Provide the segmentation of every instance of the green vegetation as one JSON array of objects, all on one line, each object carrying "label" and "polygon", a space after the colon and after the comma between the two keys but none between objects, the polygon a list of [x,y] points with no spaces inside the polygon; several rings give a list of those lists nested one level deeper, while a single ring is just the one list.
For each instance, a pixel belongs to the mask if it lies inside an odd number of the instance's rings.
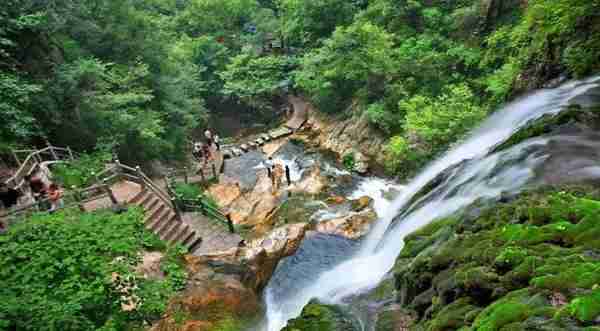
[{"label": "green vegetation", "polygon": [[7,119],[0,124],[1,152],[11,146],[34,144],[46,136],[55,145],[68,145],[77,150],[116,150],[122,162],[139,164],[156,159],[171,160],[183,158],[184,142],[193,128],[205,124],[209,113],[216,116],[233,104],[241,104],[238,111],[273,112],[291,91],[309,97],[319,110],[334,114],[364,116],[391,139],[386,149],[386,167],[391,173],[409,176],[422,164],[458,140],[492,110],[516,94],[537,87],[562,74],[580,78],[599,70],[600,26],[596,14],[600,9],[596,1],[567,0],[499,1],[485,0],[435,1],[247,0],[198,0],[82,1],[61,0],[55,4],[9,0],[0,11],[0,68],[0,108]]},{"label": "green vegetation", "polygon": [[[160,267],[167,277],[161,280],[146,279],[133,272],[134,266],[140,262],[139,253],[145,250],[166,250],[165,245],[155,236],[144,229],[142,212],[135,208],[121,214],[114,214],[110,212],[83,213],[71,210],[50,215],[34,216],[12,227],[6,235],[0,236],[0,330],[112,330],[135,329],[147,321],[155,321],[164,313],[169,298],[184,287],[187,276],[181,265],[181,249],[174,248],[167,250]],[[131,286],[131,296],[139,299],[136,309],[126,312],[121,309],[122,296],[118,289],[119,283],[111,279],[116,272],[124,284]]]},{"label": "green vegetation", "polygon": [[84,188],[93,184],[97,181],[96,174],[98,174],[105,169],[107,162],[110,161],[111,157],[109,153],[98,152],[94,154],[82,154],[75,159],[64,164],[57,164],[52,168],[53,180],[61,184],[61,186],[69,189],[74,186],[80,188]]},{"label": "green vegetation", "polygon": [[314,301],[313,301],[303,308],[302,314],[298,318],[290,320],[287,325],[282,331],[354,331],[359,329],[355,321],[353,320],[343,312],[342,308],[336,306],[324,305]]},{"label": "green vegetation", "polygon": [[517,325],[538,330],[542,326],[557,329],[582,329],[593,324],[600,316],[600,300],[598,289],[600,282],[600,265],[595,253],[599,248],[600,197],[595,189],[571,187],[561,190],[553,189],[527,193],[512,202],[498,204],[475,217],[459,215],[432,224],[406,238],[406,244],[396,264],[396,282],[400,303],[412,309],[419,317],[417,325],[429,330],[461,329],[472,330],[505,330]]},{"label": "green vegetation", "polygon": [[342,162],[345,168],[350,171],[354,170],[356,162],[354,153],[349,153],[345,155],[344,155],[342,159]]}]

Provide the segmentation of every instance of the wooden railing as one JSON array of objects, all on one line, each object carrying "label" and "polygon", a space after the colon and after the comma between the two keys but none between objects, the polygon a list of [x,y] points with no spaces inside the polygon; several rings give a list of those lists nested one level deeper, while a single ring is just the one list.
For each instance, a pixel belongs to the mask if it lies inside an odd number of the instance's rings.
[{"label": "wooden railing", "polygon": [[[109,197],[113,203],[116,203],[116,199],[112,193],[110,186],[101,184],[99,185],[93,185],[87,188],[70,190],[64,193],[63,198],[62,197],[64,203],[61,209],[66,209],[76,207],[83,211],[85,203]],[[7,223],[12,224],[18,219],[22,219],[34,213],[49,213],[50,200],[46,198],[37,201],[12,208],[4,213],[0,215],[0,219]]]},{"label": "wooden railing", "polygon": [[[103,199],[108,197],[113,205],[117,205],[120,203],[111,190],[111,185],[124,179],[140,184],[144,188],[155,194],[167,207],[172,208],[179,219],[181,219],[181,215],[180,210],[175,202],[175,198],[171,198],[168,193],[159,187],[138,167],[133,168],[120,163],[118,161],[111,165],[101,172],[95,175],[96,183],[87,188],[81,189],[72,188],[64,193],[63,197],[64,205],[61,209],[77,207],[84,211],[84,204],[93,201]],[[48,212],[49,199],[42,199],[42,200],[27,204],[15,207],[0,215],[0,219],[8,223],[12,223],[15,219],[22,218],[36,212]]]},{"label": "wooden railing", "polygon": [[[70,148],[62,148],[48,145],[48,147],[38,150],[14,150],[13,154],[19,165],[18,170],[9,178],[4,183],[17,190],[23,191],[24,179],[27,175],[33,174],[39,167],[41,163],[45,162],[58,161],[73,160],[75,156]],[[18,157],[18,154],[23,154],[28,153],[27,157],[22,160]]]},{"label": "wooden railing", "polygon": [[[174,203],[174,208],[179,212],[183,211],[188,212],[199,212],[203,215],[217,221],[222,224],[226,225],[231,233],[235,233],[235,228],[232,220],[229,214],[225,214],[218,208],[204,198],[200,197],[193,199],[187,199],[177,194],[173,186],[177,182],[175,181],[176,175],[180,172],[171,170],[165,178],[167,191]],[[187,185],[187,178],[185,182]]]}]

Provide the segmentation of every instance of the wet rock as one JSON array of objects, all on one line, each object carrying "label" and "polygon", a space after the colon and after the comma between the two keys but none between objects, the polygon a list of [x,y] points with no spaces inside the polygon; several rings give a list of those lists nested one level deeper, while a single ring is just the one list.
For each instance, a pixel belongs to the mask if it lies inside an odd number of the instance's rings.
[{"label": "wet rock", "polygon": [[303,179],[298,182],[292,184],[288,191],[295,192],[302,192],[315,195],[322,192],[328,185],[327,180],[321,173],[321,167],[317,164],[311,168],[309,173]]},{"label": "wet rock", "polygon": [[375,331],[389,331],[410,330],[414,326],[415,318],[414,313],[396,304],[393,304],[386,307],[379,312],[376,317]]},{"label": "wet rock", "polygon": [[242,193],[240,186],[235,183],[229,182],[224,182],[226,183],[221,183],[210,186],[207,191],[221,207],[225,207],[230,205],[234,201],[239,198]]},{"label": "wet rock", "polygon": [[236,321],[256,319],[260,314],[262,309],[259,297],[252,291],[244,286],[240,281],[233,277],[221,277],[216,279],[206,280],[188,287],[183,293],[171,300],[165,315],[157,324],[152,327],[150,331],[207,331],[212,330],[226,319],[229,323]]},{"label": "wet rock", "polygon": [[359,152],[355,152],[354,155],[355,161],[354,165],[353,170],[360,174],[366,174],[369,170],[369,158],[364,155],[363,153]]},{"label": "wet rock", "polygon": [[351,207],[353,211],[361,211],[369,207],[371,207],[374,201],[371,197],[367,196],[363,196],[358,199],[354,200],[351,201]]},{"label": "wet rock", "polygon": [[288,321],[287,326],[281,331],[296,331],[300,330],[305,331],[357,331],[361,329],[359,323],[352,315],[345,311],[342,307],[333,305],[327,305],[321,304],[317,301],[313,300],[305,307],[299,317]]},{"label": "wet rock", "polygon": [[307,142],[320,146],[322,148],[330,150],[341,156],[353,152],[357,152],[365,156],[363,160],[361,157],[359,168],[354,170],[360,172],[368,170],[368,164],[373,160],[382,165],[384,161],[384,148],[386,141],[385,137],[370,126],[368,121],[365,116],[357,117],[352,117],[346,120],[334,119],[321,112],[310,112],[307,127],[311,128],[314,134],[308,137]]},{"label": "wet rock", "polygon": [[331,196],[333,197],[329,197],[324,201],[328,204],[330,204],[339,205],[344,203],[348,200],[344,197],[340,196]]},{"label": "wet rock", "polygon": [[[308,224],[304,223],[298,223],[283,226],[272,231],[266,236],[247,242],[245,247],[237,247],[224,251],[204,255],[196,259],[194,264],[203,263],[208,263],[214,265],[215,262],[220,262],[222,271],[224,265],[231,265],[229,269],[231,273],[239,275],[244,284],[258,293],[264,288],[270,279],[279,261],[283,258],[291,255],[295,253],[304,237],[308,228]],[[234,269],[231,266],[242,266],[242,268]]]},{"label": "wet rock", "polygon": [[370,231],[372,223],[377,219],[377,215],[371,207],[358,213],[352,213],[344,217],[319,222],[314,226],[314,230],[323,233],[336,235],[355,240],[365,236]]}]

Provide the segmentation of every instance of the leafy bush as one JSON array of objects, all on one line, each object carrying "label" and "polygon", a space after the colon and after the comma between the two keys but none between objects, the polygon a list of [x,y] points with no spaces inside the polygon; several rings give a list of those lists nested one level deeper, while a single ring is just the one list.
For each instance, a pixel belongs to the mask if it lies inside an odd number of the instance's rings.
[{"label": "leafy bush", "polygon": [[294,76],[297,86],[307,91],[322,111],[333,112],[343,110],[351,101],[353,94],[369,84],[383,84],[382,78],[389,72],[393,71],[393,36],[381,28],[369,22],[358,22],[348,27],[338,27],[330,39],[325,40],[323,46],[308,53],[301,60],[301,69],[296,72]]},{"label": "leafy bush", "polygon": [[197,185],[181,183],[176,183],[174,186],[174,190],[176,195],[181,198],[189,200],[193,200],[197,199],[204,194],[203,193],[201,189],[198,185]]},{"label": "leafy bush", "polygon": [[356,161],[355,158],[355,154],[351,152],[344,155],[342,159],[342,162],[345,168],[350,171],[354,170],[355,165]]},{"label": "leafy bush", "polygon": [[65,164],[58,164],[52,168],[53,179],[64,187],[69,188],[74,186],[80,188],[86,187],[92,185],[96,179],[95,175],[101,172],[105,167],[107,163],[111,159],[111,155],[106,152],[98,152],[93,154],[83,154],[76,159]]},{"label": "leafy bush", "polygon": [[220,73],[221,77],[225,82],[223,93],[228,96],[235,96],[240,98],[253,106],[266,106],[272,97],[281,95],[287,89],[290,84],[288,80],[288,73],[295,67],[296,63],[295,58],[280,56],[274,56],[254,57],[248,54],[241,54],[231,59],[231,62],[227,65],[226,70]]},{"label": "leafy bush", "polygon": [[414,134],[421,148],[430,153],[435,153],[444,148],[449,144],[458,140],[466,133],[483,119],[486,115],[485,109],[477,105],[477,101],[471,90],[465,85],[457,85],[449,88],[446,93],[437,98],[433,99],[417,95],[406,101],[400,103],[399,107],[403,108],[407,114],[405,128],[409,135]]},{"label": "leafy bush", "polygon": [[[168,298],[181,288],[186,276],[180,265],[182,250],[169,251],[163,269],[168,274],[165,280],[146,280],[133,274],[133,266],[139,262],[138,254],[142,249],[152,250],[164,248],[164,244],[144,228],[142,211],[132,209],[119,215],[109,212],[83,213],[76,211],[65,211],[50,215],[40,215],[32,217],[10,228],[8,233],[0,237],[0,329],[5,330],[17,329],[22,330],[123,330],[159,318],[164,311]],[[117,272],[124,278],[132,279],[137,288],[133,293],[140,298],[140,305],[132,312],[121,311],[120,294],[111,280],[111,274]]]}]

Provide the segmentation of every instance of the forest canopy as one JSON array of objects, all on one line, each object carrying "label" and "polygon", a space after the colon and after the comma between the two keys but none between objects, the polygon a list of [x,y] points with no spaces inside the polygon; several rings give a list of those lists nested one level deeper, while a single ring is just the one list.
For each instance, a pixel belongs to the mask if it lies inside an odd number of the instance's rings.
[{"label": "forest canopy", "polygon": [[[116,151],[125,162],[144,162],[156,159],[175,160],[182,157],[191,131],[224,110],[232,102],[240,105],[239,112],[272,112],[290,92],[305,96],[323,112],[366,117],[373,127],[390,137],[388,170],[396,172],[410,164],[410,158],[423,162],[448,146],[495,108],[517,95],[559,77],[582,77],[600,70],[600,2],[576,0],[463,0],[459,1],[325,0],[21,0],[7,0],[0,10],[0,108],[5,120],[0,123],[1,148],[39,144],[46,139],[57,145],[68,145],[79,151]],[[398,145],[411,149],[409,154],[396,149]]]}]

